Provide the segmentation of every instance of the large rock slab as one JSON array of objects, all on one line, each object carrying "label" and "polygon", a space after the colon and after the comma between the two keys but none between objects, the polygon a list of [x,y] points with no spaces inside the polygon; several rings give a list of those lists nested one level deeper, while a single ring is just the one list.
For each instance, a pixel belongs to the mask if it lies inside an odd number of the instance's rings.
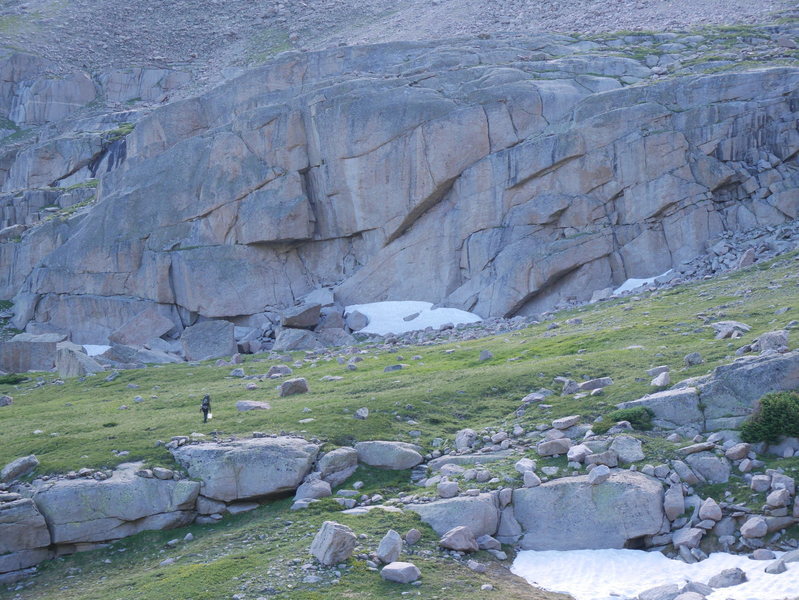
[{"label": "large rock slab", "polygon": [[168,318],[159,313],[158,309],[154,307],[149,307],[137,315],[114,332],[109,337],[109,342],[118,344],[136,346],[142,346],[151,340],[160,337],[175,327],[175,324]]},{"label": "large rock slab", "polygon": [[618,409],[643,406],[652,410],[654,414],[653,423],[657,426],[672,429],[682,426],[691,426],[704,427],[704,415],[700,407],[699,395],[697,388],[687,387],[680,389],[674,389],[650,394],[639,399],[617,404]]},{"label": "large rock slab", "polygon": [[185,329],[181,337],[181,341],[186,359],[192,361],[199,361],[231,355],[237,353],[237,347],[234,334],[234,323],[222,320],[211,320],[198,323]]},{"label": "large rock slab", "polygon": [[35,455],[30,455],[18,458],[5,465],[1,471],[0,469],[0,482],[6,483],[14,480],[31,472],[39,465],[39,461]]},{"label": "large rock slab", "polygon": [[65,339],[65,335],[57,334],[44,334],[40,335],[20,334],[8,341],[0,343],[0,370],[8,372],[19,373],[30,371],[48,371],[54,368],[56,356],[57,344]]},{"label": "large rock slab", "polygon": [[101,542],[122,538],[147,530],[167,529],[182,526],[191,522],[195,516],[194,509],[200,488],[199,482],[185,480],[180,481],[138,477],[135,473],[141,467],[140,463],[129,463],[118,468],[109,479],[101,481],[89,479],[62,480],[44,483],[36,490],[33,499],[46,521],[54,544],[71,544]]},{"label": "large rock slab", "polygon": [[407,505],[407,509],[415,512],[441,536],[459,526],[468,527],[476,537],[495,534],[499,524],[499,509],[496,497],[492,494],[484,493],[477,496],[463,496],[421,504],[415,504]]},{"label": "large rock slab", "polygon": [[55,362],[55,366],[61,378],[81,377],[97,373],[104,370],[102,366],[95,360],[84,352],[68,347],[62,347],[57,350]]},{"label": "large rock slab", "polygon": [[171,450],[174,457],[188,472],[191,477],[201,480],[201,492],[204,497],[227,502],[237,500],[258,499],[296,490],[310,471],[317,457],[319,446],[299,438],[278,437],[274,438],[257,438],[225,443],[205,443],[186,445]]},{"label": "large rock slab", "polygon": [[700,395],[706,421],[706,429],[710,431],[734,428],[740,425],[753,411],[757,401],[765,394],[776,391],[794,390],[799,388],[799,350],[790,353],[742,358],[730,364],[719,366],[698,385]]},{"label": "large rock slab", "polygon": [[513,500],[515,516],[524,532],[520,547],[531,550],[557,550],[623,548],[630,540],[658,533],[663,523],[663,488],[658,481],[636,472],[618,471],[600,485],[590,485],[587,476],[561,478],[533,488],[514,489]]},{"label": "large rock slab", "polygon": [[[32,500],[20,498],[9,502],[0,502],[0,560],[4,554],[36,549],[45,548],[51,544],[51,537],[44,518]],[[25,567],[17,567],[4,569],[10,571]]]},{"label": "large rock slab", "polygon": [[409,469],[421,463],[423,459],[418,446],[402,442],[386,441],[367,441],[356,443],[354,447],[358,455],[358,460],[367,465],[386,469],[399,470]]}]

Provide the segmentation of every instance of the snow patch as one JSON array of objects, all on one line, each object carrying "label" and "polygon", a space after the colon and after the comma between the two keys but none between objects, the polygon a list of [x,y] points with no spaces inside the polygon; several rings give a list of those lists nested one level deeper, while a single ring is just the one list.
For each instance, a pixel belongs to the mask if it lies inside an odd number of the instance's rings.
[{"label": "snow patch", "polygon": [[613,291],[613,295],[617,295],[643,287],[654,284],[656,279],[669,275],[672,270],[668,270],[663,274],[644,279],[628,279],[620,286]]},{"label": "snow patch", "polygon": [[[634,598],[643,591],[661,585],[674,583],[681,586],[688,581],[707,583],[710,578],[725,569],[738,567],[746,573],[748,581],[736,586],[716,589],[706,600],[781,600],[795,596],[799,587],[799,563],[786,563],[788,570],[781,574],[768,574],[763,570],[773,561],[754,561],[745,556],[714,552],[706,560],[690,565],[678,560],[673,560],[658,552],[648,552],[637,550],[576,550],[572,551],[521,551],[510,568],[513,573],[524,578],[531,584],[550,591],[570,594],[577,600],[618,600],[622,598]],[[775,553],[778,557],[785,553]]]},{"label": "snow patch", "polygon": [[88,356],[96,356],[102,354],[112,347],[108,345],[82,345]]},{"label": "snow patch", "polygon": [[478,315],[454,308],[433,308],[433,303],[418,301],[385,301],[372,303],[351,305],[345,308],[345,315],[357,311],[365,315],[369,320],[369,324],[359,332],[382,335],[397,334],[424,329],[428,327],[438,328],[447,323],[458,325],[478,322],[482,320]]}]

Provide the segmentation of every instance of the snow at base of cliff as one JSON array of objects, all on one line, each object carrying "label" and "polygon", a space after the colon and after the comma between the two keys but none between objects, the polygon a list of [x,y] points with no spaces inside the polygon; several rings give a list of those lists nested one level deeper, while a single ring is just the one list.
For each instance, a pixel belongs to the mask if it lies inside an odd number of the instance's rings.
[{"label": "snow at base of cliff", "polygon": [[369,320],[369,324],[359,332],[386,335],[390,333],[399,334],[411,331],[422,330],[428,327],[438,328],[445,324],[450,323],[454,325],[478,322],[482,320],[478,315],[454,308],[433,308],[433,303],[418,301],[386,301],[346,306],[346,314],[357,311],[365,315]]}]

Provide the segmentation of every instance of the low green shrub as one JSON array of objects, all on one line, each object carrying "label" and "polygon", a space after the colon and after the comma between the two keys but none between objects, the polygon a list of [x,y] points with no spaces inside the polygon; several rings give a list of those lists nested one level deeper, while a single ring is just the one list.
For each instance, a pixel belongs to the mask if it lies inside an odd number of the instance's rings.
[{"label": "low green shrub", "polygon": [[763,396],[758,403],[753,414],[741,427],[741,436],[744,441],[749,443],[766,442],[777,442],[780,436],[799,437],[799,392],[792,391],[788,392],[776,392]]},{"label": "low green shrub", "polygon": [[619,409],[608,414],[602,422],[595,423],[591,426],[595,433],[600,434],[604,433],[616,423],[620,421],[628,421],[635,430],[648,430],[652,429],[652,420],[654,413],[650,408],[641,406]]},{"label": "low green shrub", "polygon": [[14,385],[28,380],[27,376],[26,376],[13,373],[9,374],[0,376],[0,385]]}]

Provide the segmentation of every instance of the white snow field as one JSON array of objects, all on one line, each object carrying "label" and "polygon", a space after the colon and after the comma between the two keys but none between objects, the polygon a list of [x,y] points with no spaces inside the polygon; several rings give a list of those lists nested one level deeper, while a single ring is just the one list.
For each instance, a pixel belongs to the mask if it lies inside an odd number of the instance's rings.
[{"label": "white snow field", "polygon": [[[424,329],[428,327],[438,328],[446,323],[463,324],[478,322],[482,320],[478,315],[454,308],[434,308],[432,303],[420,301],[386,301],[373,303],[350,305],[345,308],[345,315],[357,310],[369,319],[369,324],[359,332],[386,335],[390,333],[397,334]],[[411,319],[404,320],[414,315],[418,315]]]},{"label": "white snow field", "polygon": [[[544,551],[521,551],[514,562],[511,571],[536,586],[550,591],[570,594],[577,600],[619,600],[636,597],[641,592],[660,585],[675,583],[681,585],[689,581],[707,583],[710,578],[725,569],[738,567],[746,573],[748,581],[740,585],[716,589],[707,600],[789,600],[799,597],[799,563],[786,563],[788,570],[781,574],[768,574],[763,570],[773,561],[754,561],[745,556],[714,552],[706,560],[690,565],[678,560],[673,560],[658,552],[609,549],[605,550]],[[784,553],[776,553],[778,557]]]},{"label": "white snow field", "polygon": [[613,294],[617,295],[653,284],[657,278],[665,276],[671,273],[672,269],[667,271],[659,275],[643,279],[628,279],[620,286],[613,290]]}]

